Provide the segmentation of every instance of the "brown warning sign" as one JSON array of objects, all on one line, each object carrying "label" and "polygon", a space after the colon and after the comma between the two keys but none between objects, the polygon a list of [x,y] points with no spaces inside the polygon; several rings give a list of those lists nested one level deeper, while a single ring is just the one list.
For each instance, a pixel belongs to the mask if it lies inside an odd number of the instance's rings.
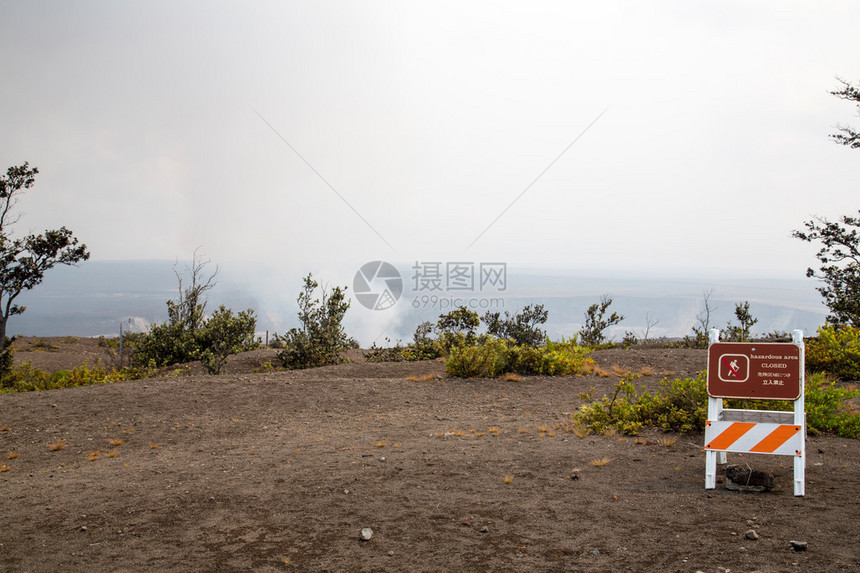
[{"label": "brown warning sign", "polygon": [[709,395],[713,397],[728,398],[795,400],[800,396],[801,371],[800,348],[797,344],[777,343],[715,343],[709,346],[707,384]]}]

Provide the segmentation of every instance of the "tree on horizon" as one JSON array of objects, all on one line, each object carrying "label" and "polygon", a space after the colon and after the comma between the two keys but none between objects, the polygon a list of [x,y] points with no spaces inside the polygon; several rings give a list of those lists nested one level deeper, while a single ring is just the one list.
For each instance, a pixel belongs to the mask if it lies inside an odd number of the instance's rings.
[{"label": "tree on horizon", "polygon": [[38,169],[26,163],[8,168],[5,177],[0,177],[0,375],[4,366],[11,367],[11,358],[8,353],[7,324],[10,317],[23,313],[26,307],[15,304],[15,300],[23,291],[32,289],[41,283],[46,272],[58,264],[73,265],[90,258],[86,245],[80,243],[65,226],[54,230],[46,230],[39,235],[32,234],[19,238],[12,238],[12,228],[21,217],[13,211],[21,195],[34,185]]}]

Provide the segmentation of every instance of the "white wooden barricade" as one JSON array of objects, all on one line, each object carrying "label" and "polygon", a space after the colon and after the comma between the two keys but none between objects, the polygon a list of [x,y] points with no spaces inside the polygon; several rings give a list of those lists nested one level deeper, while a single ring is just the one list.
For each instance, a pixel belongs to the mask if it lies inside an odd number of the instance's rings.
[{"label": "white wooden barricade", "polygon": [[[757,453],[794,456],[794,496],[805,496],[806,429],[805,402],[805,365],[803,330],[793,330],[792,343],[798,346],[800,354],[799,365],[800,396],[793,402],[793,412],[723,409],[723,398],[709,396],[708,417],[705,435],[706,460],[705,489],[715,489],[717,463],[726,464],[726,452]],[[719,343],[719,329],[710,329],[709,334],[709,344]]]}]

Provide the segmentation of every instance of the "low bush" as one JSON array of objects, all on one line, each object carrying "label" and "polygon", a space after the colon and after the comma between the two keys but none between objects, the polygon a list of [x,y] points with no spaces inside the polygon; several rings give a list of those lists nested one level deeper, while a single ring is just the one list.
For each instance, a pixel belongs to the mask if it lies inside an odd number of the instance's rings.
[{"label": "low bush", "polygon": [[482,319],[487,326],[487,333],[495,337],[512,341],[516,345],[537,347],[545,343],[546,333],[539,326],[545,324],[548,318],[548,312],[543,305],[527,305],[518,313],[512,316],[506,311],[504,320],[498,312],[487,312]]},{"label": "low bush", "polygon": [[[405,348],[399,342],[392,347],[390,346],[383,347],[378,345],[374,342],[368,350],[363,353],[365,359],[369,362],[401,362],[407,360],[404,354]],[[390,343],[390,339],[386,337],[386,342]]]},{"label": "low bush", "polygon": [[[634,382],[638,375],[629,374],[619,381],[612,396],[605,396],[582,406],[574,416],[574,421],[593,432],[604,433],[611,428],[623,434],[634,435],[643,427],[650,426],[677,432],[703,431],[707,417],[708,398],[706,373],[702,372],[696,377],[662,381],[659,390],[653,394],[637,391]],[[805,392],[805,408],[807,416],[807,428],[810,433],[827,432],[850,438],[860,438],[860,413],[851,403],[860,393],[854,389],[837,386],[835,381],[820,372],[807,377]],[[727,400],[724,407],[760,410],[791,410],[791,401],[737,400]]]},{"label": "low bush", "polygon": [[626,374],[616,385],[613,395],[582,406],[574,416],[575,422],[593,432],[603,433],[612,428],[623,434],[636,435],[643,426],[653,426],[669,431],[687,432],[703,429],[707,418],[707,396],[704,372],[697,377],[671,380],[664,379],[658,392],[653,395],[647,392],[638,393],[634,383],[639,374]]},{"label": "low bush", "polygon": [[413,335],[413,342],[403,349],[403,355],[406,360],[414,361],[434,359],[443,356],[445,351],[441,344],[431,336],[433,329],[433,325],[429,322],[422,322],[416,329]]},{"label": "low bush", "polygon": [[2,380],[0,384],[0,393],[51,390],[127,380],[133,380],[151,377],[158,374],[155,370],[143,368],[126,368],[119,370],[105,368],[98,364],[92,367],[87,364],[82,365],[70,370],[64,370],[50,373],[34,368],[27,362],[10,371]]},{"label": "low bush", "polygon": [[221,305],[217,311],[207,320],[197,334],[197,345],[199,349],[199,358],[209,374],[220,374],[229,356],[241,352],[254,349],[259,347],[259,342],[255,338],[256,319],[253,310],[240,311],[235,317],[231,310]]},{"label": "low bush", "polygon": [[451,348],[449,356],[446,362],[446,370],[449,375],[462,378],[483,377],[495,377],[508,370],[508,346],[504,341],[490,338],[479,344],[470,346],[466,345],[461,345]]},{"label": "low bush", "polygon": [[436,326],[438,336],[437,343],[445,354],[450,355],[455,348],[475,345],[479,339],[476,330],[480,324],[480,315],[464,306],[458,308],[440,316]]},{"label": "low bush", "polygon": [[201,320],[200,325],[194,329],[189,329],[180,322],[174,321],[153,325],[147,334],[127,334],[126,339],[132,351],[132,364],[138,367],[147,367],[156,368],[200,360],[211,375],[220,373],[229,355],[257,348],[260,344],[254,337],[256,321],[254,311],[250,309],[240,312],[234,316],[231,310],[222,305],[210,318]]},{"label": "low bush", "polygon": [[[276,355],[286,369],[300,369],[342,363],[341,352],[353,347],[353,340],[347,336],[341,323],[350,305],[345,295],[346,287],[336,287],[330,291],[320,286],[310,273],[304,280],[304,287],[297,299],[299,310],[298,316],[302,327],[290,329],[285,335],[276,337],[275,342],[283,347]],[[321,298],[315,298],[317,289],[321,290]]]},{"label": "low bush", "polygon": [[514,372],[518,374],[557,375],[581,375],[591,370],[594,362],[587,356],[590,350],[578,345],[573,341],[549,342],[543,347],[516,345],[506,341],[494,338],[485,338],[478,345],[454,347],[446,362],[446,370],[449,375],[463,378],[474,377],[494,377],[505,372]]},{"label": "low bush", "polygon": [[845,325],[841,326],[826,325],[818,328],[817,338],[809,339],[806,343],[806,365],[810,370],[827,372],[842,379],[849,380],[860,380],[860,328]]},{"label": "low bush", "polygon": [[598,348],[606,342],[606,337],[605,332],[608,328],[621,322],[625,317],[614,312],[612,312],[607,318],[606,314],[613,301],[609,296],[605,295],[601,298],[600,303],[596,303],[589,306],[585,314],[585,322],[578,334],[578,340],[583,344],[592,348]]}]

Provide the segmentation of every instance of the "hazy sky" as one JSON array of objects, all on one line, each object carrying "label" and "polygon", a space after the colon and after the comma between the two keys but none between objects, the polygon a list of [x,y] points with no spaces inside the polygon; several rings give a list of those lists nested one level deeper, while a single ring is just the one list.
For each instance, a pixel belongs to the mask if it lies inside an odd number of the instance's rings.
[{"label": "hazy sky", "polygon": [[801,276],[816,249],[789,237],[812,213],[832,218],[857,210],[859,153],[828,141],[836,123],[860,125],[855,107],[830,95],[839,77],[860,80],[856,35],[860,6],[857,1],[671,2],[42,2],[7,0],[0,5],[0,155],[2,168],[28,161],[40,169],[37,185],[22,202],[21,232],[66,225],[91,248],[94,259],[186,259],[197,245],[222,266],[235,261],[311,271],[373,260],[506,261],[511,269],[535,266],[654,270],[715,268],[740,273],[756,270]]}]

